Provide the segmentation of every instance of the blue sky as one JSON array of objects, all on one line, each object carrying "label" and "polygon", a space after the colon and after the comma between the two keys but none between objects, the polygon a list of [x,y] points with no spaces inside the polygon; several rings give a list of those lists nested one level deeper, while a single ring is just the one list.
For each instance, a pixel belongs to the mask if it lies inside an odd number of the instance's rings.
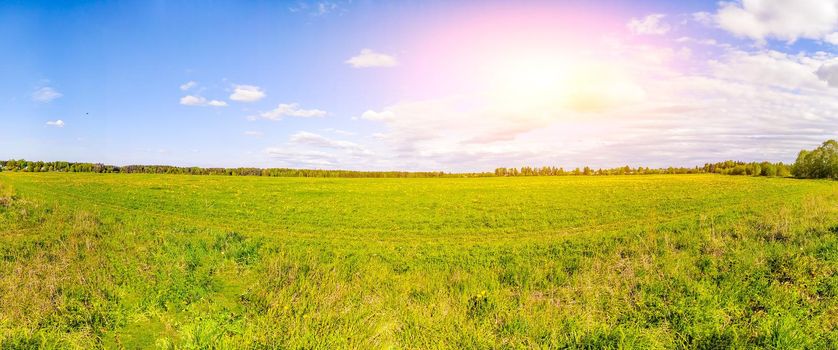
[{"label": "blue sky", "polygon": [[725,159],[791,161],[797,150],[836,136],[838,84],[838,2],[830,0],[790,2],[765,0],[756,4],[672,1],[417,2],[139,1],[66,2],[1,1],[0,15],[0,158],[84,161],[126,164],[428,170],[490,170],[497,166],[552,165],[560,166],[693,165]]}]

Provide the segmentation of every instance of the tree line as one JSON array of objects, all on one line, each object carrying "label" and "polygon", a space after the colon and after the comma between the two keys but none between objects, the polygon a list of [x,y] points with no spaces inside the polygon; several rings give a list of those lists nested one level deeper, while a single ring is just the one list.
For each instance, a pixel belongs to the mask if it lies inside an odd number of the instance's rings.
[{"label": "tree line", "polygon": [[0,160],[0,171],[29,172],[69,172],[102,173],[151,174],[217,175],[226,176],[260,176],[283,177],[318,177],[377,178],[441,177],[451,175],[443,172],[373,171],[329,170],[309,169],[273,168],[252,168],[248,167],[224,168],[181,167],[162,165],[139,165],[117,166],[98,163],[86,163],[59,161],[53,162],[18,160],[12,160],[4,161]]},{"label": "tree line", "polygon": [[767,176],[771,177],[778,176],[785,177],[791,174],[791,166],[782,163],[760,162],[749,162],[729,161],[714,163],[707,163],[702,167],[673,167],[661,168],[639,167],[634,168],[629,166],[601,169],[595,169],[588,167],[569,169],[558,167],[532,167],[510,168],[496,168],[494,174],[496,176],[551,176],[584,175],[642,175],[665,174],[702,174],[711,173],[729,175]]},{"label": "tree line", "polygon": [[152,174],[219,175],[226,176],[310,177],[379,178],[419,178],[442,177],[479,177],[502,176],[561,176],[584,175],[628,175],[716,173],[734,175],[775,176],[789,176],[790,167],[781,163],[751,163],[728,161],[690,168],[680,167],[657,168],[643,167],[632,168],[628,166],[606,169],[594,169],[590,167],[577,168],[566,170],[561,167],[546,167],[497,168],[494,172],[452,173],[441,172],[365,171],[275,168],[251,168],[245,167],[229,168],[180,167],[160,165],[139,165],[117,166],[98,163],[82,163],[61,161],[51,162],[19,160],[0,161],[0,171],[29,172],[68,172],[101,173]]},{"label": "tree line", "polygon": [[713,174],[774,177],[823,178],[838,179],[838,142],[830,139],[814,150],[801,150],[795,163],[790,166],[784,163],[727,161],[714,163],[707,163],[700,167],[676,167],[658,168],[625,166],[616,168],[596,169],[589,167],[566,169],[559,167],[547,166],[541,167],[497,168],[494,172],[450,173],[443,172],[367,171],[273,168],[220,168],[180,167],[160,165],[139,165],[117,166],[94,163],[82,163],[61,161],[51,162],[19,160],[0,161],[0,171],[33,172],[65,172],[175,174],[239,176],[301,177],[382,178],[402,178],[524,176],[588,176],[621,175],[686,174]]}]

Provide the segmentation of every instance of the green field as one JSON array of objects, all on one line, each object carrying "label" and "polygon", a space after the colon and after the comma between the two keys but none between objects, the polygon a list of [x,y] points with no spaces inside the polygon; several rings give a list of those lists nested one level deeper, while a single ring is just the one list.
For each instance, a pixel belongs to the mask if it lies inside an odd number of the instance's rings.
[{"label": "green field", "polygon": [[324,179],[122,174],[2,173],[0,184],[0,348],[318,348],[598,348],[838,348],[838,182],[714,175],[603,176],[397,179]]}]

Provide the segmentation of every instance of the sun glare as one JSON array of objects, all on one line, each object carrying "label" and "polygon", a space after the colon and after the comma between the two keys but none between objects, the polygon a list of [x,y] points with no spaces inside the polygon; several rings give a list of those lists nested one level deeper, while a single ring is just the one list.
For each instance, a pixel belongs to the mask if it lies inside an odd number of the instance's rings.
[{"label": "sun glare", "polygon": [[624,73],[619,64],[594,60],[573,59],[569,56],[529,55],[499,60],[491,64],[485,73],[489,76],[489,94],[493,101],[505,109],[521,111],[525,113],[554,114],[564,111],[593,112],[641,100],[646,96],[644,90]]},{"label": "sun glare", "polygon": [[572,74],[572,65],[564,59],[550,59],[543,57],[524,57],[498,62],[490,71],[491,80],[490,87],[494,99],[500,103],[514,105],[519,107],[524,106],[531,108],[546,107],[560,100],[568,94],[568,79]]}]

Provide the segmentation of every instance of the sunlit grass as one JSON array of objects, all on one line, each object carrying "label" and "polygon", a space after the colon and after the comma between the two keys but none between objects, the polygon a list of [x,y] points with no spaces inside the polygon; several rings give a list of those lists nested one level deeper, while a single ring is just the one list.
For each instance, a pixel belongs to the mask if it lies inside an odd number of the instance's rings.
[{"label": "sunlit grass", "polygon": [[0,173],[0,347],[321,348],[509,348],[606,347],[685,348],[741,347],[786,348],[838,346],[838,188],[836,182],[704,175],[447,179],[325,179],[198,176]]}]

